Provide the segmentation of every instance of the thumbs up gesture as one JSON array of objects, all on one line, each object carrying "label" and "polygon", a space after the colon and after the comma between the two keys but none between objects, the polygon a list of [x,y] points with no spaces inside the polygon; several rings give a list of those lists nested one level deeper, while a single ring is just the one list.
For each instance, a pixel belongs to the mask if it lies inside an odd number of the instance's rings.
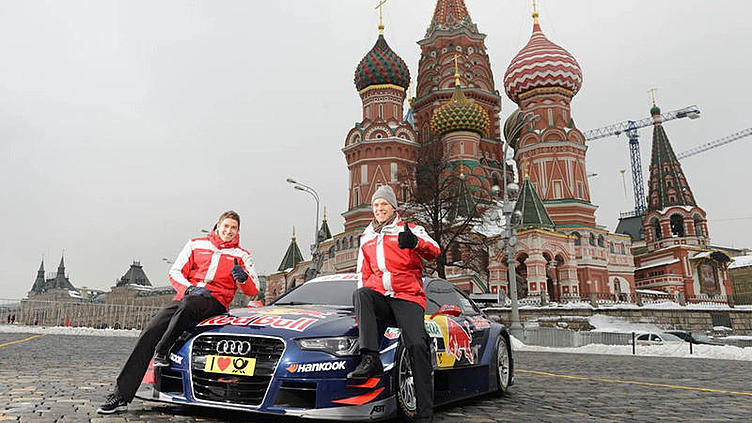
[{"label": "thumbs up gesture", "polygon": [[235,258],[234,263],[234,265],[231,270],[234,279],[238,282],[243,283],[248,279],[248,275],[244,270],[239,264],[237,258]]},{"label": "thumbs up gesture", "polygon": [[400,232],[398,236],[398,244],[399,248],[404,249],[413,249],[417,246],[418,242],[418,238],[410,229],[406,221],[404,224],[404,228],[403,232]]}]

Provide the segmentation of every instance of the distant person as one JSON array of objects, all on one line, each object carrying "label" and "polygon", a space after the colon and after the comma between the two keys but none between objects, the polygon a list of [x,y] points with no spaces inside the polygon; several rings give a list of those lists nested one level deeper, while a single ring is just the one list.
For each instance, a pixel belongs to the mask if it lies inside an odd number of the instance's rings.
[{"label": "distant person", "polygon": [[125,410],[134,397],[153,356],[155,368],[169,366],[169,352],[175,341],[183,332],[204,319],[227,312],[238,287],[249,297],[257,296],[259,283],[250,253],[239,246],[240,217],[235,211],[222,213],[209,236],[189,240],[174,262],[169,272],[169,278],[177,293],[170,304],[164,307],[149,321],[117,378],[115,389],[96,412],[106,414]]},{"label": "distant person", "polygon": [[16,315],[14,314],[16,313],[12,314],[11,320],[11,324],[14,324],[16,320]]},{"label": "distant person", "polygon": [[394,191],[387,185],[382,185],[373,195],[371,200],[374,219],[365,230],[361,238],[357,263],[358,289],[354,294],[354,305],[359,327],[359,341],[361,360],[358,366],[348,374],[348,379],[362,383],[384,372],[379,354],[380,323],[401,328],[402,341],[410,355],[416,404],[415,422],[431,422],[433,418],[432,366],[430,356],[429,340],[424,324],[426,298],[422,280],[423,260],[434,260],[440,255],[440,248],[421,226],[407,224],[395,211],[398,205]]},{"label": "distant person", "polygon": [[34,324],[36,327],[39,323],[39,319],[38,315],[35,315]]}]

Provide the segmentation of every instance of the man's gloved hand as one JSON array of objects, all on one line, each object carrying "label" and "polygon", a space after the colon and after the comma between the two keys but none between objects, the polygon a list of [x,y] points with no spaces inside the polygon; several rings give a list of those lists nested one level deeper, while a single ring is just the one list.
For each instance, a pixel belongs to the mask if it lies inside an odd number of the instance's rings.
[{"label": "man's gloved hand", "polygon": [[418,238],[410,229],[406,221],[404,224],[404,231],[398,234],[398,244],[399,248],[404,249],[413,249],[417,246],[418,242]]},{"label": "man's gloved hand", "polygon": [[200,296],[211,297],[211,291],[204,287],[192,286],[188,288],[187,288],[184,294],[184,296]]},{"label": "man's gloved hand", "polygon": [[248,278],[248,275],[244,270],[239,264],[237,259],[234,260],[235,265],[232,267],[231,272],[233,277],[236,281],[240,283],[244,283]]}]

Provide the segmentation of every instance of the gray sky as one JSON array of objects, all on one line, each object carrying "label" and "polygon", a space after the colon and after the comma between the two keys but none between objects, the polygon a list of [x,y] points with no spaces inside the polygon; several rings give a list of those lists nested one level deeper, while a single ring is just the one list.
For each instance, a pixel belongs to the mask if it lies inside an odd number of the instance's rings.
[{"label": "gray sky", "polygon": [[[327,209],[332,232],[340,232],[347,200],[347,168],[341,150],[345,134],[361,116],[359,99],[352,81],[355,66],[377,39],[375,0],[241,1],[18,1],[0,1],[0,218],[6,238],[0,245],[0,298],[22,298],[31,287],[43,254],[48,272],[56,269],[62,251],[75,286],[109,289],[135,259],[140,260],[154,285],[165,285],[168,266],[160,258],[174,258],[187,239],[210,226],[221,212],[232,207],[242,215],[241,242],[255,254],[259,272],[275,271],[288,244],[292,225],[296,225],[300,247],[308,257],[315,210],[312,199],[283,182],[290,175],[317,188]],[[749,1],[542,1],[540,7],[542,29],[549,38],[570,51],[583,67],[584,85],[572,104],[572,115],[581,131],[623,120],[647,117],[651,105],[647,89],[658,86],[658,103],[665,112],[697,103],[703,118],[668,122],[664,126],[677,153],[750,126],[752,28],[748,22],[752,7]],[[752,199],[747,195],[752,137],[681,162],[697,201],[707,211],[713,244],[752,246]],[[484,34],[498,90],[509,61],[527,43],[532,29],[529,0],[465,0],[472,17]],[[620,211],[632,209],[631,184],[625,198],[619,169],[630,168],[626,138],[609,138],[592,144],[587,157],[588,170],[599,174],[590,181],[599,224],[614,228]],[[430,20],[436,0],[389,0],[385,9],[386,39],[416,75],[420,41]],[[651,130],[641,131],[643,167],[648,178]],[[517,107],[504,96],[501,120]]]}]

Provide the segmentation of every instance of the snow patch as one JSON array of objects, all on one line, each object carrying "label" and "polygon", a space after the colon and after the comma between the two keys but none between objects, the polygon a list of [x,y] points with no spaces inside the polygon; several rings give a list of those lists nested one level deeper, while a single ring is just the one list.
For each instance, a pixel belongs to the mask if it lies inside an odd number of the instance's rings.
[{"label": "snow patch", "polygon": [[19,333],[42,334],[67,335],[107,336],[134,337],[140,336],[141,331],[134,329],[98,329],[82,327],[66,327],[56,326],[52,327],[40,326],[14,325],[0,325],[0,333]]}]

